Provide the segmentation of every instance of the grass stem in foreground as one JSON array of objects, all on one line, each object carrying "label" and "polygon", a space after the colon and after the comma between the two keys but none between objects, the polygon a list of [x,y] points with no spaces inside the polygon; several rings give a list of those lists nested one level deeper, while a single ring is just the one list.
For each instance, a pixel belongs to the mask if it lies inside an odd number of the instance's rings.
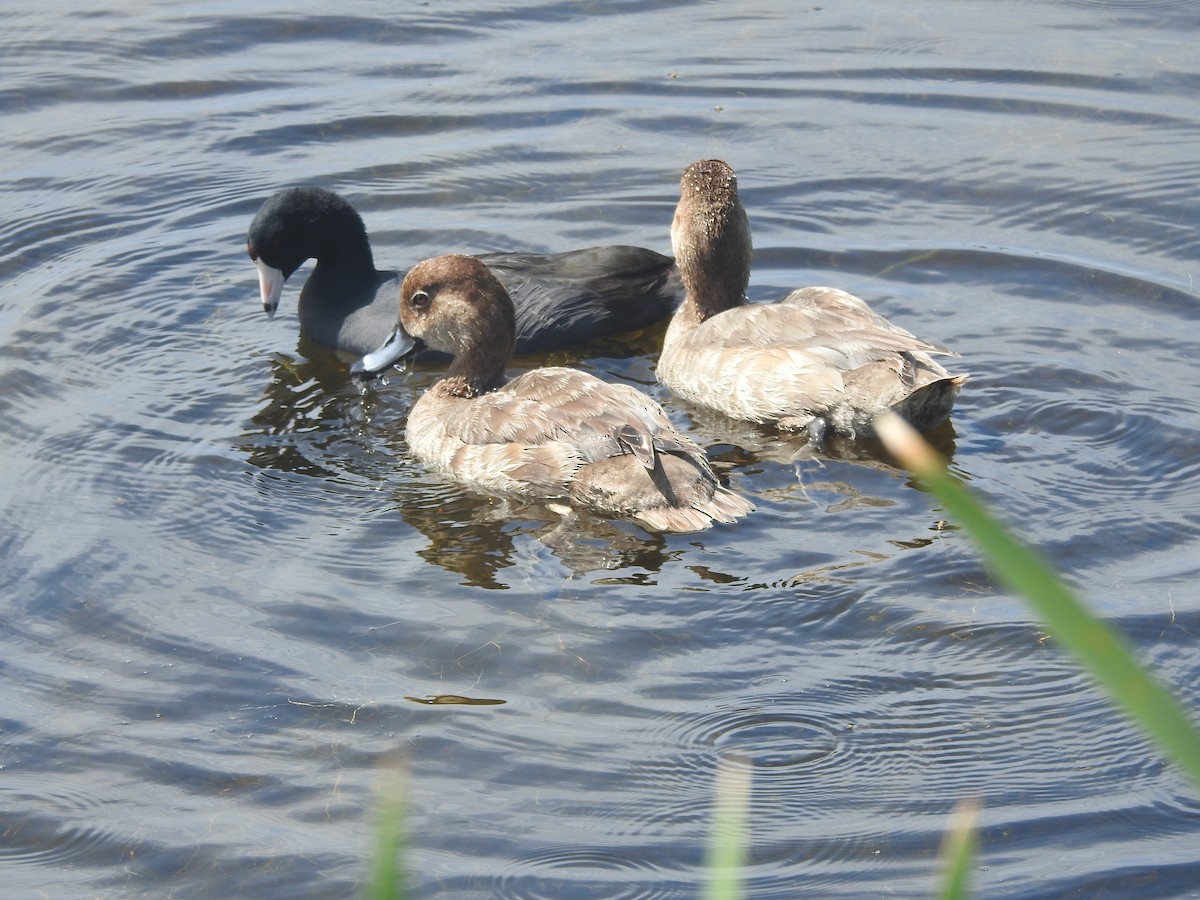
[{"label": "grass stem in foreground", "polygon": [[889,451],[935,493],[946,509],[976,541],[992,571],[1031,604],[1049,627],[1056,642],[1068,649],[1153,740],[1200,788],[1200,734],[1175,698],[1145,672],[1113,630],[1096,618],[1044,561],[989,514],[959,480],[950,475],[938,454],[898,416],[887,412],[876,420],[877,433]]},{"label": "grass stem in foreground", "polygon": [[376,817],[376,844],[373,876],[369,894],[370,900],[405,900],[406,894],[403,867],[400,860],[404,834],[404,778],[397,773],[386,779],[379,790]]},{"label": "grass stem in foreground", "polygon": [[975,859],[978,841],[976,829],[981,804],[976,800],[960,801],[953,811],[949,826],[944,837],[940,855],[944,870],[939,900],[965,900],[968,896],[968,878]]},{"label": "grass stem in foreground", "polygon": [[716,793],[706,864],[708,877],[704,894],[706,900],[738,900],[742,895],[742,869],[745,863],[747,850],[747,820],[751,779],[749,763],[724,761],[718,770],[715,781]]}]

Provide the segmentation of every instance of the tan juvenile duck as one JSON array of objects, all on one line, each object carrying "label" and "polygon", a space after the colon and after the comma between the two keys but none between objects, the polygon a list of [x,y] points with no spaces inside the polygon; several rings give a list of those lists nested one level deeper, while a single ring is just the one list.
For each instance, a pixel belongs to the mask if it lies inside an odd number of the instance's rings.
[{"label": "tan juvenile duck", "polygon": [[948,416],[966,375],[952,375],[932,358],[932,354],[958,356],[953,351],[922,340],[876,314],[860,299],[836,288],[810,287],[797,290],[774,304],[749,304],[744,296],[750,272],[751,232],[732,169],[722,160],[702,160],[685,168],[681,181],[681,196],[672,225],[672,244],[687,296],[669,324],[657,369],[658,380],[683,399],[739,419],[775,425],[783,431],[808,431],[810,442],[819,444],[829,429],[852,437],[871,435],[873,417],[889,408],[920,429],[928,429]]},{"label": "tan juvenile duck", "polygon": [[454,356],[448,371],[412,407],[407,422],[407,441],[414,456],[428,467],[481,493],[540,501],[564,501],[614,517],[632,519],[652,531],[689,532],[708,528],[714,521],[731,522],[753,510],[753,505],[719,484],[701,447],[676,431],[658,403],[630,386],[610,383],[571,367],[538,368],[507,382],[504,373],[515,343],[514,309],[508,294],[488,268],[476,258],[454,255],[425,260],[408,273],[401,288],[400,320],[392,341],[354,366],[357,373],[370,375],[395,360],[397,340],[413,351],[419,343]]}]

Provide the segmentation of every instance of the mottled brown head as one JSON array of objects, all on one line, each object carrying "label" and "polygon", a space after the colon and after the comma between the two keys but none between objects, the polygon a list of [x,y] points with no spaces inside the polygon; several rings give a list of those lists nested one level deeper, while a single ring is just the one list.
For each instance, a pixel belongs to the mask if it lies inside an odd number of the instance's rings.
[{"label": "mottled brown head", "polygon": [[401,286],[400,319],[405,331],[432,349],[454,355],[454,361],[448,371],[448,378],[462,382],[470,394],[488,390],[503,382],[503,373],[515,345],[515,313],[509,295],[487,266],[473,256],[447,255],[426,260],[412,267]]},{"label": "mottled brown head", "polygon": [[752,244],[749,222],[738,195],[736,175],[727,163],[712,158],[693,163],[684,170],[681,180],[681,194],[671,229],[673,250],[690,302],[695,305],[703,318],[743,303],[749,279]]}]

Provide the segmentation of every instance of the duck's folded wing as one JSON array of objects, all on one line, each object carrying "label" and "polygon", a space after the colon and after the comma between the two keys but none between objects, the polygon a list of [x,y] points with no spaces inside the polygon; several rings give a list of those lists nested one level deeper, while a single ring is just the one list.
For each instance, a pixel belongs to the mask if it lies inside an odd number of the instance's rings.
[{"label": "duck's folded wing", "polygon": [[550,367],[531,371],[479,399],[458,404],[441,415],[445,436],[469,445],[512,444],[530,448],[562,443],[574,447],[586,462],[628,452],[642,457],[652,452],[656,413],[670,426],[653,400],[626,386],[610,384],[582,371],[568,368]]},{"label": "duck's folded wing", "polygon": [[854,369],[886,353],[918,352],[955,355],[952,351],[920,339],[877,314],[859,298],[835,288],[806,288],[794,292],[778,303],[743,305],[711,318],[688,336],[691,346],[705,345],[722,349],[749,348],[787,348],[842,369]]},{"label": "duck's folded wing", "polygon": [[919,352],[958,357],[958,353],[940,345],[921,339],[877,313],[863,300],[842,290],[829,287],[808,287],[794,291],[775,306],[802,310],[815,336],[841,335],[848,344],[882,351]]}]

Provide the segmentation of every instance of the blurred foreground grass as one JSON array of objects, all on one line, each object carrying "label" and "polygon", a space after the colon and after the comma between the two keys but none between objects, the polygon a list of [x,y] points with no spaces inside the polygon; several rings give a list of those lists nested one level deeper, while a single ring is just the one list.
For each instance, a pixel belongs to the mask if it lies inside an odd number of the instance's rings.
[{"label": "blurred foreground grass", "polygon": [[[1050,630],[1054,641],[1073,654],[1085,669],[1140,728],[1200,789],[1200,733],[1173,695],[1149,675],[1116,632],[1096,617],[1044,560],[990,514],[959,480],[953,477],[938,454],[898,416],[888,413],[876,420],[877,434],[889,451],[938,497],[950,517],[962,526],[978,546],[992,573],[1030,604]],[[952,826],[943,851],[943,884],[940,897],[953,900],[967,896],[966,876],[974,855],[973,825]]]}]

